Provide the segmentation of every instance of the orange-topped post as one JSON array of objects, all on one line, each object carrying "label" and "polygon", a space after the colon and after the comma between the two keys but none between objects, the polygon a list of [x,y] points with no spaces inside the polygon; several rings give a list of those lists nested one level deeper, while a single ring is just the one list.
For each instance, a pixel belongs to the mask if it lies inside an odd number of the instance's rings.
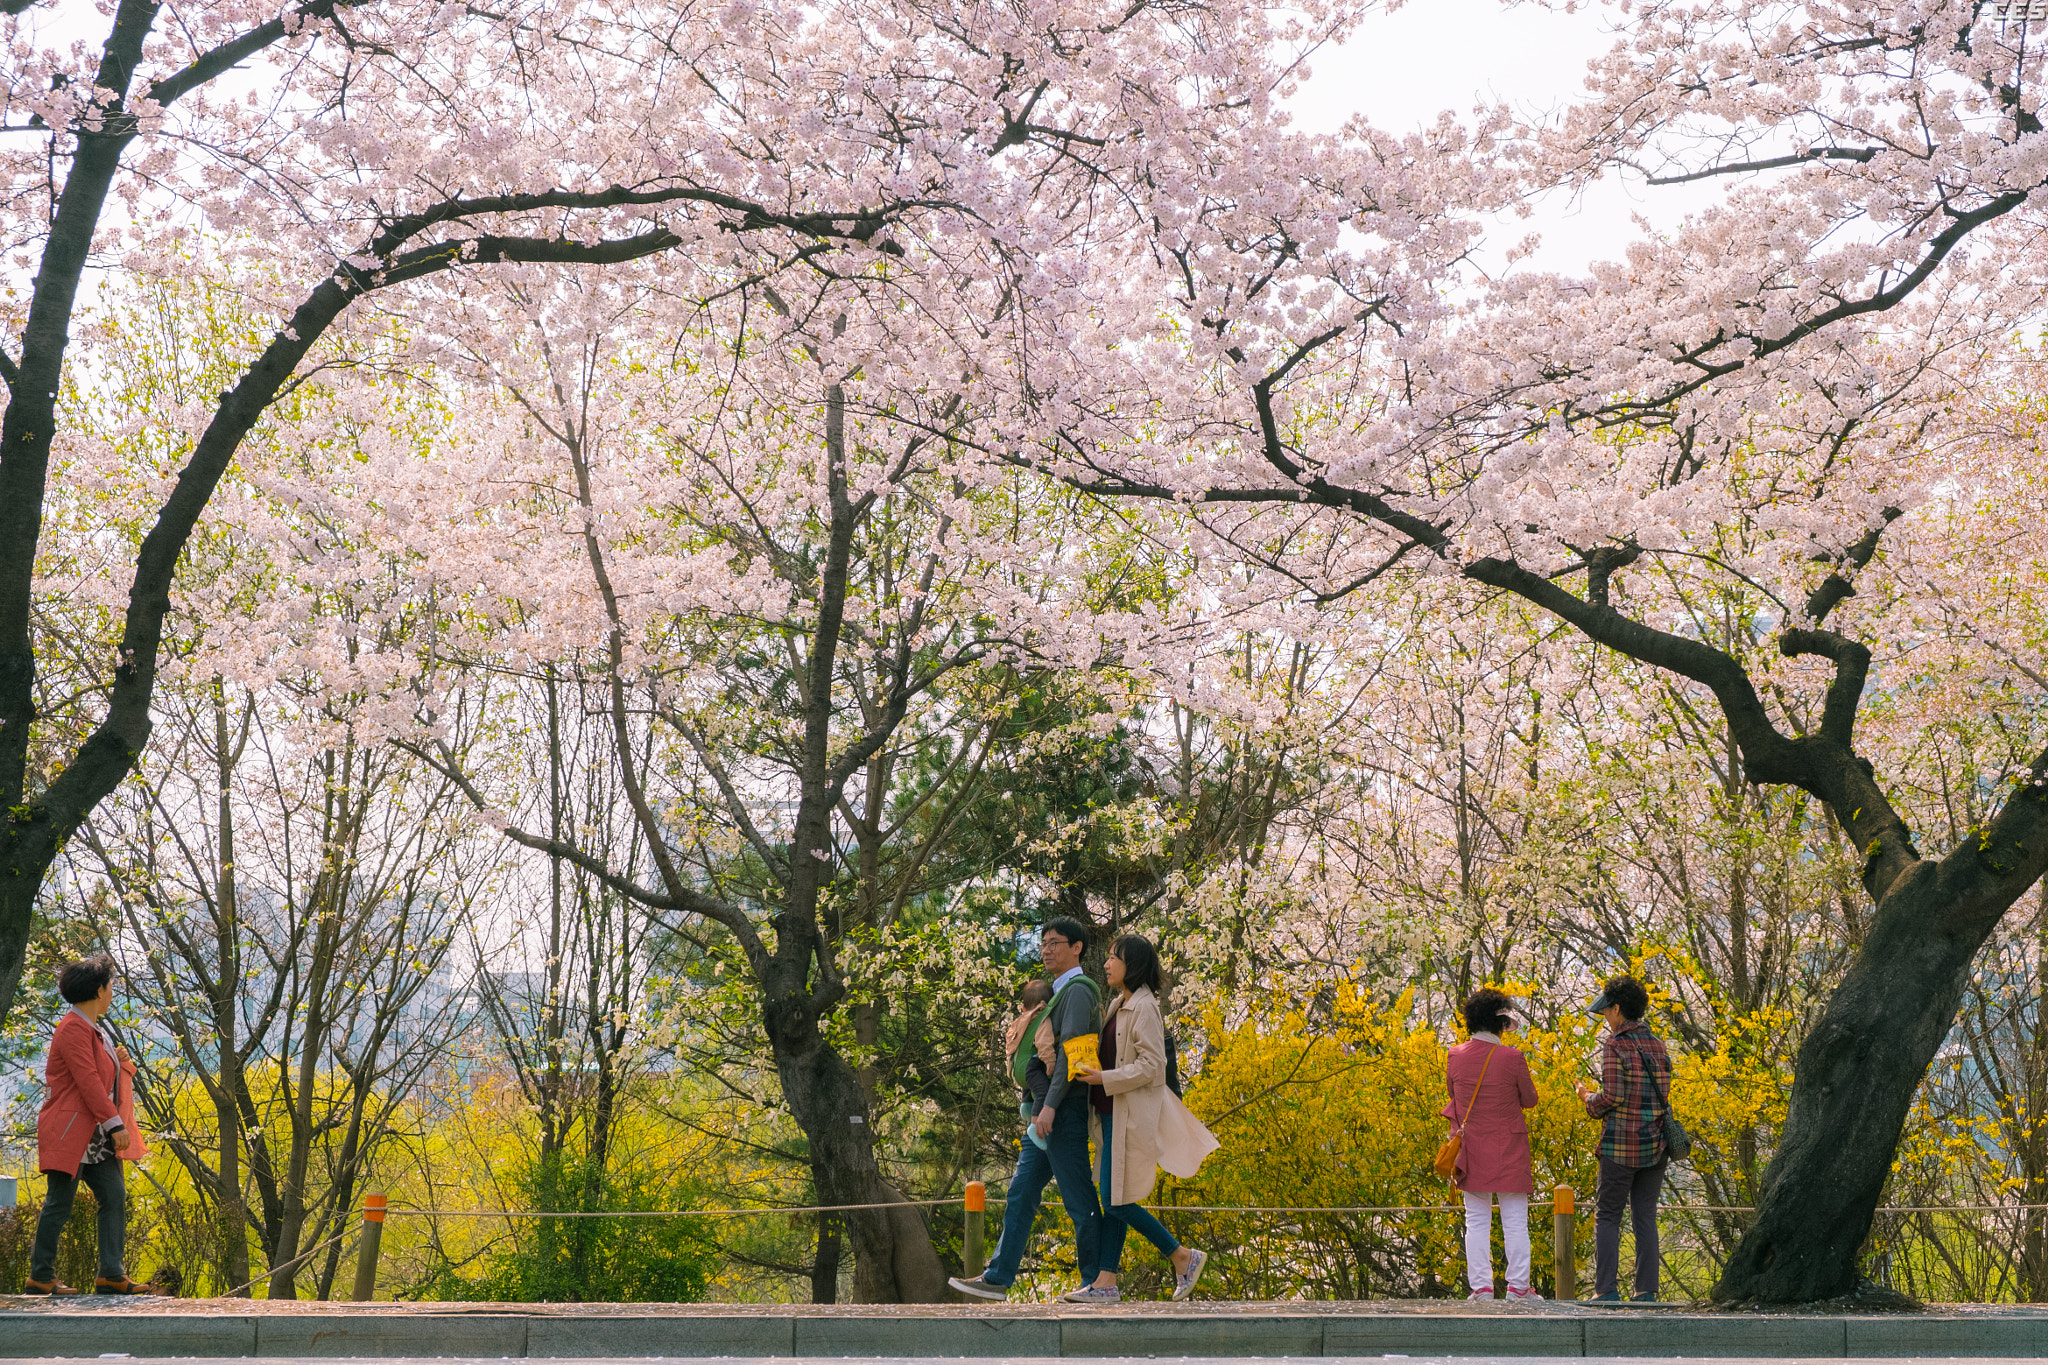
[{"label": "orange-topped post", "polygon": [[1577,1299],[1575,1237],[1576,1231],[1575,1190],[1567,1184],[1555,1188],[1553,1204],[1554,1228],[1554,1298],[1559,1301],[1571,1301]]},{"label": "orange-topped post", "polygon": [[965,1213],[965,1227],[963,1243],[963,1270],[966,1278],[972,1279],[980,1275],[985,1268],[985,1217],[987,1190],[982,1181],[969,1181],[965,1187],[964,1205]]},{"label": "orange-topped post", "polygon": [[362,1302],[372,1300],[382,1233],[388,1206],[387,1196],[381,1192],[365,1195],[363,1210],[363,1225],[356,1276],[352,1295],[353,1301]]}]

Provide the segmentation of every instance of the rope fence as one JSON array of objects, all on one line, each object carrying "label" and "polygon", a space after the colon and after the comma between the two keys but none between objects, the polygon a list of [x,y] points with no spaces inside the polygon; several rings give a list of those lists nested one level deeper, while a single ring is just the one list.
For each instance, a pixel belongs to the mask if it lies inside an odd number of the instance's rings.
[{"label": "rope fence", "polygon": [[384,1210],[388,1216],[426,1216],[430,1217],[530,1219],[708,1217],[774,1216],[842,1212],[909,1207],[943,1207],[962,1203],[962,1196],[947,1199],[891,1201],[859,1204],[799,1206],[773,1206],[754,1209],[573,1211],[517,1210],[449,1210],[390,1205]]},{"label": "rope fence", "polygon": [[[514,1210],[455,1210],[392,1205],[386,1208],[386,1215],[461,1218],[527,1218],[532,1219],[774,1216],[859,1211],[893,1208],[949,1207],[963,1202],[963,1195],[945,1199],[905,1200],[857,1204],[717,1209],[584,1211]],[[1365,1206],[1227,1206],[1173,1203],[1141,1205],[1154,1212],[1259,1213],[1328,1215],[1429,1213],[1463,1213],[1463,1205]],[[2048,1204],[1999,1205],[1878,1206],[1877,1214],[2008,1213],[2048,1211]],[[1754,1213],[1757,1207],[1659,1203],[1660,1213]],[[1554,1200],[1530,1201],[1530,1210],[1554,1208]]]},{"label": "rope fence", "polygon": [[[354,1299],[373,1298],[383,1221],[388,1217],[506,1220],[699,1219],[791,1218],[890,1209],[962,1208],[961,1264],[970,1278],[985,1268],[986,1220],[990,1190],[977,1180],[954,1198],[811,1205],[661,1210],[501,1210],[390,1206],[383,1194],[365,1198]],[[1348,1231],[1304,1221],[1290,1231],[1252,1232],[1222,1239],[1243,1259],[1261,1264],[1243,1288],[1255,1287],[1261,1274],[1281,1274],[1304,1263],[1305,1248],[1330,1247],[1354,1257],[1362,1274],[1368,1260],[1376,1256],[1374,1284],[1384,1288],[1390,1273],[1412,1289],[1414,1276],[1425,1273],[1411,1264],[1403,1280],[1396,1272],[1403,1247],[1412,1253],[1443,1239],[1426,1227],[1374,1233],[1362,1244],[1357,1226]],[[1160,1216],[1249,1216],[1260,1219],[1392,1219],[1424,1215],[1463,1215],[1463,1205],[1341,1205],[1289,1206],[1156,1203],[1143,1206]],[[1929,1221],[1961,1215],[2023,1216],[2048,1212],[2048,1204],[1882,1205],[1873,1212],[1880,1225],[1908,1234],[1918,1219],[1921,1237],[1933,1243],[1939,1262],[1954,1270],[1960,1264],[1941,1239],[1982,1235]],[[1529,1210],[1552,1216],[1551,1286],[1558,1298],[1577,1297],[1579,1223],[1594,1211],[1568,1186],[1558,1186],[1553,1198],[1530,1199]],[[1727,1239],[1740,1233],[1725,1226],[1713,1231],[1693,1222],[1664,1239],[1662,1261],[1676,1283],[1707,1275],[1710,1285]],[[1912,1265],[1896,1238],[1872,1249],[1880,1278],[1889,1281],[1895,1263],[1907,1277],[1940,1269],[1940,1264]],[[1672,1203],[1659,1205],[1658,1216],[1752,1215],[1756,1206]],[[311,1250],[320,1251],[349,1233],[345,1232]],[[1430,1254],[1441,1260],[1441,1246]]]},{"label": "rope fence", "polygon": [[256,1275],[251,1280],[227,1290],[217,1297],[232,1297],[237,1296],[259,1284],[294,1269],[310,1260],[319,1253],[350,1237],[357,1235],[357,1229],[345,1227],[342,1231],[310,1248],[291,1260]]}]

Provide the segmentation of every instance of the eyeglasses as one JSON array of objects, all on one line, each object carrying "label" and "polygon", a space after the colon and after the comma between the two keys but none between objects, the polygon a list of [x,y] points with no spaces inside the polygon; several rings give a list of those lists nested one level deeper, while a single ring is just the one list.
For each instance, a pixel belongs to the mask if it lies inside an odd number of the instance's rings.
[{"label": "eyeglasses", "polygon": [[1041,946],[1071,946],[1072,941],[1058,936],[1041,935]]}]

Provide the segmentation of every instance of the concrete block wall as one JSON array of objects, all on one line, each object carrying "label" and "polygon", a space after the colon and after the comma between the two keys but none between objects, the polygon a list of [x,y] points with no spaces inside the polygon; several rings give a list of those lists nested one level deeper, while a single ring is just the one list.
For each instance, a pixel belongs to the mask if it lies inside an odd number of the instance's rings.
[{"label": "concrete block wall", "polygon": [[1058,1312],[1028,1315],[984,1314],[967,1309],[948,1316],[720,1314],[561,1316],[515,1312],[383,1313],[372,1311],[212,1316],[108,1312],[0,1312],[0,1357],[279,1357],[329,1359],[370,1357],[571,1358],[616,1357],[924,1357],[1033,1358],[1449,1355],[1654,1358],[1674,1356],[2048,1358],[2048,1315],[1929,1315],[1856,1318],[1653,1312],[1436,1314],[1185,1314]]}]

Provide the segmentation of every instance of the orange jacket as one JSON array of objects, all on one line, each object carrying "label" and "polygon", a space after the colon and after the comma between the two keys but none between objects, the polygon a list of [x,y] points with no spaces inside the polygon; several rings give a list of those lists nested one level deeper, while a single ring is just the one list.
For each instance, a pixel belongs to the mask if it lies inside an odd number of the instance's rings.
[{"label": "orange jacket", "polygon": [[[45,1068],[46,1095],[38,1119],[38,1170],[75,1177],[96,1127],[119,1116],[113,1095],[119,1070],[117,1060],[93,1024],[74,1009],[63,1015],[54,1032]],[[129,1152],[119,1154],[128,1159],[135,1150],[132,1142]]]}]

